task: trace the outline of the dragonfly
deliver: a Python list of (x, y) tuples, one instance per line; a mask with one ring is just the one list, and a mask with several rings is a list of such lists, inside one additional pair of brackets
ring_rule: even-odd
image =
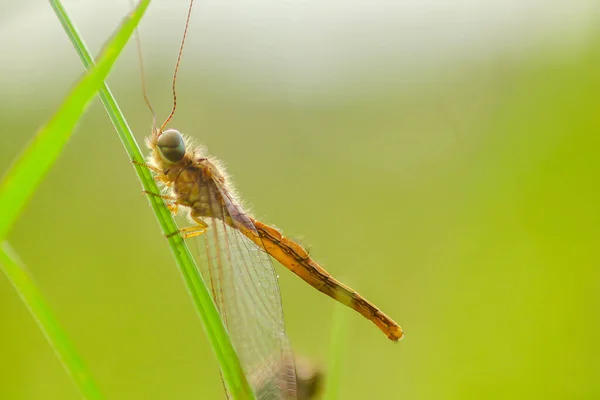
[(353, 309), (371, 321), (393, 342), (403, 338), (402, 328), (378, 308), (355, 291), (337, 280), (317, 263), (300, 244), (284, 236), (280, 231), (254, 218), (246, 212), (221, 162), (191, 138), (175, 129), (167, 127), (175, 112), (177, 104), (176, 81), (193, 5), (191, 0), (172, 83), (173, 109), (162, 125), (158, 126), (144, 87), (144, 98), (153, 115), (152, 132), (145, 142), (150, 152), (144, 165), (152, 171), (155, 179), (162, 189), (160, 193), (147, 193), (162, 198), (173, 214), (184, 213), (192, 224), (170, 235), (179, 234), (185, 239), (195, 237), (203, 239), (201, 273), (205, 281), (209, 282), (213, 299), (230, 336), (245, 373), (261, 400), (297, 399), (297, 377), (293, 354), (285, 332), (281, 297), (272, 258), (319, 291)]

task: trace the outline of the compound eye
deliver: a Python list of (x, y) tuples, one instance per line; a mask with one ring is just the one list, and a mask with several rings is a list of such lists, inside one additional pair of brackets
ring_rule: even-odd
[(180, 161), (184, 157), (185, 153), (185, 145), (184, 140), (182, 136), (179, 131), (170, 129), (163, 132), (158, 138), (156, 144), (158, 148), (163, 159), (169, 162), (174, 163)]

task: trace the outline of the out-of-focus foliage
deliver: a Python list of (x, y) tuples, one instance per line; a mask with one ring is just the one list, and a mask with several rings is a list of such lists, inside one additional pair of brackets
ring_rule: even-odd
[[(306, 94), (300, 98), (272, 92), (269, 81), (260, 86), (239, 84), (230, 72), (217, 73), (200, 63), (183, 64), (179, 111), (172, 125), (195, 137), (226, 162), (240, 192), (255, 215), (309, 246), (313, 256), (335, 275), (351, 285), (403, 325), (407, 338), (395, 346), (360, 316), (350, 313), (340, 392), (341, 399), (388, 398), (428, 399), (561, 398), (598, 398), (600, 305), (597, 239), (600, 233), (600, 191), (596, 182), (600, 169), (600, 42), (590, 30), (588, 41), (568, 48), (545, 43), (515, 57), (498, 51), (497, 57), (448, 69), (442, 63), (425, 78), (399, 73), (387, 86), (367, 74), (362, 81), (350, 80), (334, 96)], [(215, 362), (170, 255), (126, 157), (99, 103), (94, 106), (80, 125), (79, 131), (9, 237), (39, 283), (106, 395), (112, 399), (153, 399), (222, 398), (222, 388)], [(78, 398), (71, 384), (9, 284), (0, 277), (0, 399)], [(295, 349), (326, 366), (333, 302), (279, 267), (288, 332)], [(4, 169), (69, 88), (51, 83), (31, 89), (22, 81), (23, 91), (31, 91), (31, 104), (17, 104), (0, 96), (0, 169)], [(140, 95), (134, 57), (129, 59), (133, 66), (109, 81), (140, 139), (147, 134), (151, 122)], [(169, 111), (168, 88), (175, 43), (160, 63), (149, 61), (149, 88), (161, 116)], [(75, 66), (77, 58), (65, 55)]]

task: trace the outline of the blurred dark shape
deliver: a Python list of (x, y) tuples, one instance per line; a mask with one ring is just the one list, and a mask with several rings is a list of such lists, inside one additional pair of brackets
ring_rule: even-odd
[(321, 398), (325, 374), (322, 368), (313, 361), (306, 357), (296, 355), (297, 392), (297, 400), (317, 400)]
[[(287, 387), (281, 390), (282, 381), (278, 379), (272, 379), (266, 382), (258, 382), (250, 376), (250, 383), (252, 387), (256, 388), (256, 395), (258, 400), (283, 400), (279, 397), (279, 393), (284, 392), (290, 393), (284, 400), (317, 400), (321, 398), (322, 393), (324, 373), (318, 365), (307, 357), (294, 355), (295, 361), (296, 389)], [(282, 376), (295, 373), (288, 367), (294, 364), (286, 361), (281, 363), (281, 373), (277, 376)]]

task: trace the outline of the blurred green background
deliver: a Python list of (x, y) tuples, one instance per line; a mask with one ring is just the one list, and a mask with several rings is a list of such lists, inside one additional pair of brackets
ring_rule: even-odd
[[(195, 137), (226, 163), (241, 195), (255, 216), (305, 244), (324, 267), (367, 297), (403, 326), (407, 338), (394, 346), (369, 322), (347, 309), (348, 338), (344, 348), (340, 395), (344, 399), (492, 399), (499, 398), (592, 399), (600, 398), (600, 268), (600, 188), (600, 7), (592, 1), (540, 2), (341, 2), (210, 1), (197, 3), (179, 81), (179, 108), (172, 126)], [(58, 163), (41, 186), (9, 238), (29, 268), (109, 399), (157, 399), (224, 398), (216, 363), (168, 249), (127, 158), (98, 100), (94, 102)], [(48, 5), (32, 2), (8, 3), (1, 22), (0, 171), (4, 171), (38, 128), (52, 114), (83, 69)], [(0, 399), (77, 399), (77, 392), (7, 279), (0, 276)], [(278, 265), (288, 333), (295, 350), (323, 366), (327, 363), (334, 303)], [(150, 96), (161, 120), (170, 110), (170, 80), (186, 10), (186, 2), (154, 2), (141, 30)], [(141, 97), (135, 47), (131, 45), (108, 81), (140, 141), (149, 131), (151, 119)], [(129, 7), (129, 1), (95, 2), (66, 2), (82, 32), (96, 51)]]

